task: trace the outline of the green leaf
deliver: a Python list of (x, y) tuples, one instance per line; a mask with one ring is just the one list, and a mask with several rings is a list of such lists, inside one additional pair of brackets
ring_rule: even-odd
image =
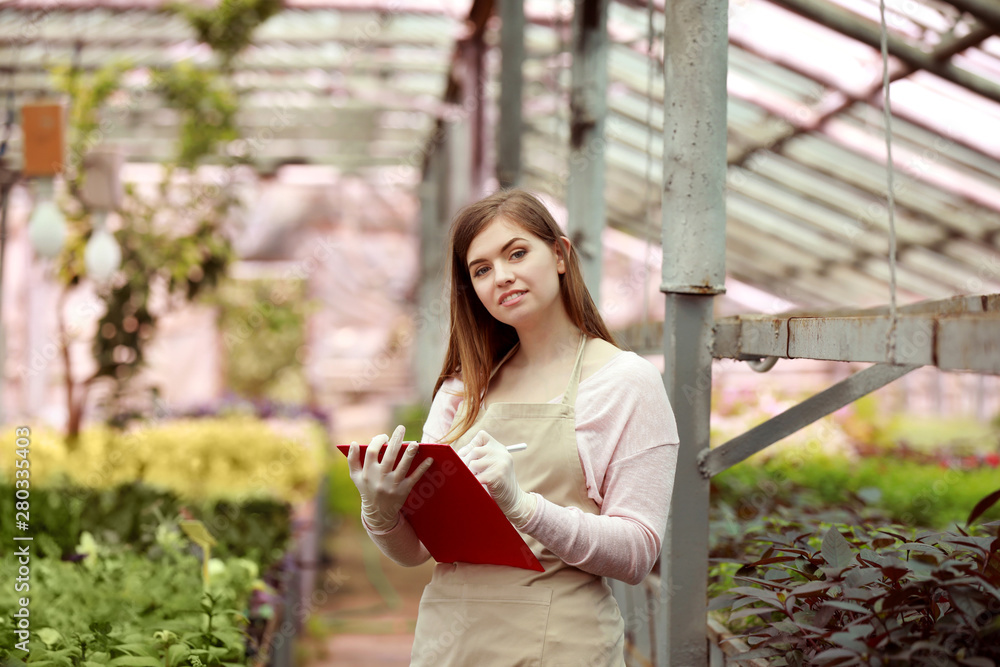
[(780, 604), (776, 593), (770, 590), (750, 587), (736, 587), (729, 590), (730, 593), (758, 599), (758, 600), (781, 605)]
[(830, 642), (839, 646), (844, 649), (852, 651), (856, 654), (864, 654), (867, 650), (866, 644), (852, 636), (848, 631), (836, 632), (829, 637)]
[(862, 624), (852, 625), (845, 628), (846, 633), (853, 638), (858, 639), (866, 637), (872, 633), (875, 629), (874, 625), (870, 624), (864, 623)]
[(954, 606), (962, 612), (971, 621), (977, 618), (986, 608), (985, 602), (973, 587), (969, 586), (953, 587), (949, 592), (949, 596)]
[(45, 643), (47, 647), (51, 648), (60, 642), (63, 638), (61, 634), (56, 630), (50, 627), (45, 627), (36, 631), (36, 635)]
[(147, 643), (123, 643), (113, 646), (113, 649), (120, 652), (132, 655), (151, 655), (155, 651), (154, 647)]
[(169, 647), (168, 652), (168, 659), (169, 665), (174, 666), (180, 665), (182, 660), (185, 660), (190, 653), (190, 648), (184, 644), (176, 644)]
[(901, 545), (899, 548), (905, 551), (917, 551), (934, 555), (935, 556), (939, 556), (946, 553), (943, 549), (918, 542), (912, 542)]
[(819, 662), (831, 661), (831, 660), (843, 658), (853, 658), (858, 656), (856, 652), (840, 648), (831, 648), (833, 649), (828, 649), (814, 656), (813, 655), (813, 660)]
[(745, 607), (732, 612), (729, 617), (731, 621), (754, 616), (759, 616), (765, 614), (775, 613), (777, 610), (772, 607)]
[(118, 667), (163, 667), (163, 663), (158, 659), (146, 656), (122, 656), (112, 659), (108, 664), (109, 666)]
[(821, 554), (824, 560), (833, 568), (843, 568), (849, 566), (853, 561), (853, 554), (850, 545), (847, 541), (835, 526), (831, 526), (825, 535), (822, 541)]
[(868, 615), (872, 615), (873, 611), (859, 604), (853, 602), (836, 600), (832, 600), (824, 603), (827, 606)]
[(848, 587), (855, 588), (859, 588), (867, 586), (879, 580), (882, 576), (880, 569), (871, 567), (860, 567), (849, 570), (845, 576), (845, 583)]
[(815, 581), (811, 581), (791, 589), (788, 593), (790, 596), (803, 597), (824, 595), (827, 590), (836, 584), (833, 582), (819, 580)]
[(717, 611), (723, 609), (729, 608), (735, 599), (735, 596), (729, 595), (727, 594), (718, 596), (711, 599), (708, 606), (708, 611)]

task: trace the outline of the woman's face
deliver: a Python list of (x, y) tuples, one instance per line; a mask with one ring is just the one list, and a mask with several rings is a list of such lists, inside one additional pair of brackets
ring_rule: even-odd
[(474, 238), (469, 248), (466, 259), (471, 282), (480, 300), (493, 317), (516, 328), (529, 325), (551, 314), (553, 305), (561, 304), (559, 274), (565, 273), (564, 249), (557, 250), (519, 225), (504, 217), (497, 217)]

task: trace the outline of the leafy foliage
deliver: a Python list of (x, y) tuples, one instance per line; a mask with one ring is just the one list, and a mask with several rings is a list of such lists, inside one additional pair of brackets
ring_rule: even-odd
[[(768, 658), (773, 665), (858, 665), (881, 664), (946, 665), (991, 665), (1000, 659), (1000, 540), (996, 524), (954, 532), (915, 531), (898, 527), (851, 526), (798, 520), (772, 520), (767, 533), (753, 538), (765, 551), (735, 572), (736, 581), (747, 585), (736, 586), (712, 605), (716, 608), (728, 608), (730, 627), (746, 624), (744, 636), (754, 649), (739, 659)], [(971, 524), (1000, 499), (1000, 491), (983, 499), (974, 509), (966, 523)]]
[(221, 146), (238, 139), (240, 135), (236, 121), (239, 104), (237, 95), (230, 84), (216, 71), (196, 67), (189, 63), (181, 62), (170, 68), (155, 72), (154, 81), (168, 107), (175, 109), (181, 116), (179, 147), (176, 160), (178, 165), (185, 168), (194, 168), (203, 157), (216, 154)]
[[(172, 493), (137, 483), (131, 483), (108, 489), (93, 489), (77, 486), (33, 488), (31, 492), (31, 524), (34, 535), (34, 553), (43, 558), (70, 559), (81, 556), (77, 549), (85, 533), (106, 544), (127, 546), (136, 553), (158, 556), (162, 531), (176, 529), (176, 518), (183, 515), (202, 521), (218, 541), (213, 553), (222, 558), (238, 557), (250, 559), (264, 569), (281, 558), (291, 534), (291, 508), (288, 503), (266, 499), (252, 499), (244, 502), (216, 501), (185, 503)], [(14, 490), (10, 484), (0, 482), (0, 510), (14, 515)], [(11, 522), (5, 522), (0, 531), (0, 554), (8, 551), (16, 532)]]
[[(87, 390), (92, 382), (103, 378), (112, 382), (109, 413), (119, 413), (129, 384), (145, 361), (145, 351), (161, 316), (182, 301), (189, 301), (216, 284), (234, 257), (225, 221), (231, 209), (239, 203), (229, 187), (233, 175), (226, 173), (218, 183), (201, 183), (191, 172), (209, 158), (231, 167), (240, 161), (223, 150), (241, 136), (237, 124), (239, 97), (230, 76), (230, 60), (250, 44), (255, 28), (282, 9), (280, 0), (227, 0), (210, 10), (183, 3), (172, 5), (172, 10), (188, 19), (199, 36), (221, 56), (222, 68), (198, 68), (186, 62), (152, 72), (151, 87), (182, 119), (175, 164), (165, 164), (164, 179), (153, 193), (128, 185), (117, 213), (122, 225), (113, 233), (122, 252), (122, 271), (100, 295), (105, 305), (92, 346), (98, 369), (74, 392), (72, 370), (67, 368), (68, 436), (71, 447), (75, 443), (80, 429)], [(69, 150), (71, 157), (66, 173), (68, 197), (62, 204), (69, 224), (68, 241), (58, 260), (59, 275), (68, 292), (85, 277), (84, 249), (94, 229), (91, 212), (81, 195), (85, 171), (79, 167), (85, 158), (146, 94), (146, 88), (127, 87), (124, 82), (134, 71), (130, 63), (121, 61), (89, 74), (72, 65), (54, 69), (56, 87), (70, 97)], [(177, 166), (189, 174), (178, 174)]]
[[(169, 490), (186, 503), (218, 500), (243, 501), (254, 498), (273, 499), (295, 502), (314, 499), (325, 462), (327, 437), (322, 425), (312, 420), (267, 421), (239, 415), (212, 419), (181, 419), (162, 422), (124, 432), (98, 426), (84, 431), (76, 448), (68, 448), (59, 434), (39, 429), (34, 431), (31, 453), (32, 488), (72, 484), (97, 489), (106, 489), (139, 481), (156, 488)], [(0, 478), (13, 479), (13, 457), (0, 457)]]
[[(157, 667), (194, 664), (191, 659), (197, 657), (204, 665), (244, 664), (246, 615), (245, 611), (252, 589), (259, 584), (256, 564), (245, 560), (214, 561), (215, 578), (203, 592), (200, 563), (164, 533), (159, 558), (142, 557), (127, 550), (105, 548), (90, 538), (81, 542), (80, 548), (91, 552), (88, 558), (78, 563), (46, 558), (32, 559), (30, 584), (32, 640), (27, 664), (73, 667), (96, 665), (129, 665)], [(0, 661), (12, 665), (23, 664), (24, 653), (16, 648), (14, 613), (19, 607), (12, 585), (0, 592)], [(0, 561), (0, 577), (13, 582), (18, 566), (15, 558)]]
[(225, 374), (226, 386), (239, 395), (253, 400), (270, 399), (303, 404), (309, 397), (309, 390), (303, 367), (303, 354), (306, 331), (306, 317), (311, 307), (305, 301), (303, 282), (295, 280), (279, 281), (274, 280), (238, 281), (232, 279), (224, 281), (210, 302), (219, 306), (219, 327), (226, 353)]
[(203, 7), (187, 2), (174, 2), (167, 5), (168, 9), (185, 17), (194, 29), (200, 41), (208, 45), (223, 58), (223, 68), (228, 69), (231, 60), (251, 43), (253, 33), (259, 25), (281, 10), (282, 4), (280, 0), (223, 0), (215, 7)]
[[(911, 459), (897, 453), (855, 459), (845, 456), (816, 455), (799, 457), (778, 456), (757, 465), (747, 464), (734, 467), (713, 478), (713, 491), (718, 499), (734, 507), (739, 518), (746, 519), (768, 513), (775, 505), (816, 506), (838, 506), (852, 503), (855, 498), (861, 499), (862, 504), (883, 509), (889, 522), (943, 529), (962, 521), (972, 505), (996, 486), (998, 470), (987, 465), (967, 470), (944, 468), (937, 462)], [(1000, 519), (1000, 507), (994, 507), (985, 515), (986, 520)]]
[[(72, 445), (79, 432), (86, 386), (102, 377), (112, 382), (111, 402), (118, 402), (145, 359), (145, 351), (160, 317), (183, 300), (191, 300), (216, 283), (234, 257), (225, 223), (229, 211), (238, 201), (225, 187), (174, 178), (174, 169), (168, 165), (163, 182), (153, 191), (142, 191), (133, 184), (125, 185), (124, 198), (116, 212), (122, 224), (113, 232), (122, 254), (122, 269), (111, 284), (98, 292), (104, 304), (91, 345), (98, 369), (84, 381), (76, 405), (68, 392), (71, 419), (67, 430)], [(59, 276), (67, 291), (85, 279), (84, 250), (93, 230), (91, 213), (81, 195), (86, 172), (79, 166), (89, 151), (103, 140), (104, 134), (123, 118), (123, 114), (102, 119), (102, 111), (118, 94), (126, 94), (121, 81), (130, 68), (127, 64), (112, 64), (90, 75), (70, 66), (56, 70), (56, 86), (70, 96), (69, 151), (72, 159), (66, 172), (68, 199), (63, 206), (68, 222), (68, 240), (57, 261)], [(233, 129), (223, 124), (204, 124), (200, 132), (212, 134), (215, 143), (232, 139)], [(177, 74), (160, 73), (154, 78), (162, 89), (174, 84), (188, 71), (181, 67)], [(194, 94), (184, 100), (199, 109), (219, 106), (196, 101)], [(198, 157), (192, 152), (185, 157), (187, 166), (193, 166)], [(152, 294), (161, 290), (161, 305), (157, 308)], [(126, 114), (134, 100), (122, 107)]]

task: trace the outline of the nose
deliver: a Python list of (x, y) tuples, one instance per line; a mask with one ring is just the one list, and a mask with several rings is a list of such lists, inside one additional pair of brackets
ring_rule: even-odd
[(494, 267), (494, 278), (497, 285), (506, 285), (514, 280), (513, 272), (502, 261)]

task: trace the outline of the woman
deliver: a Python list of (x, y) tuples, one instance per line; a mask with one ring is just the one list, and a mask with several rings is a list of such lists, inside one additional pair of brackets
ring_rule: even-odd
[[(672, 488), (678, 441), (675, 423), (659, 372), (645, 359), (617, 348), (584, 284), (576, 252), (541, 202), (525, 190), (502, 190), (460, 211), (451, 228), (451, 336), (422, 441), (451, 443), (538, 557), (545, 572), (493, 565), (438, 563), (420, 602), (411, 665), (443, 666), (582, 665), (623, 666), (624, 622), (603, 576), (637, 584), (651, 571), (660, 550)], [(394, 562), (413, 567), (430, 557), (398, 510), (428, 463), (403, 478), (417, 447), (409, 445), (396, 471), (390, 469), (404, 434), (401, 426), (391, 436), (373, 438), (363, 468), (355, 442), (348, 455), (351, 475), (362, 496), (364, 523), (373, 540)], [(504, 445), (527, 442), (527, 450), (511, 454)], [(381, 465), (374, 456), (385, 441), (390, 448)]]

